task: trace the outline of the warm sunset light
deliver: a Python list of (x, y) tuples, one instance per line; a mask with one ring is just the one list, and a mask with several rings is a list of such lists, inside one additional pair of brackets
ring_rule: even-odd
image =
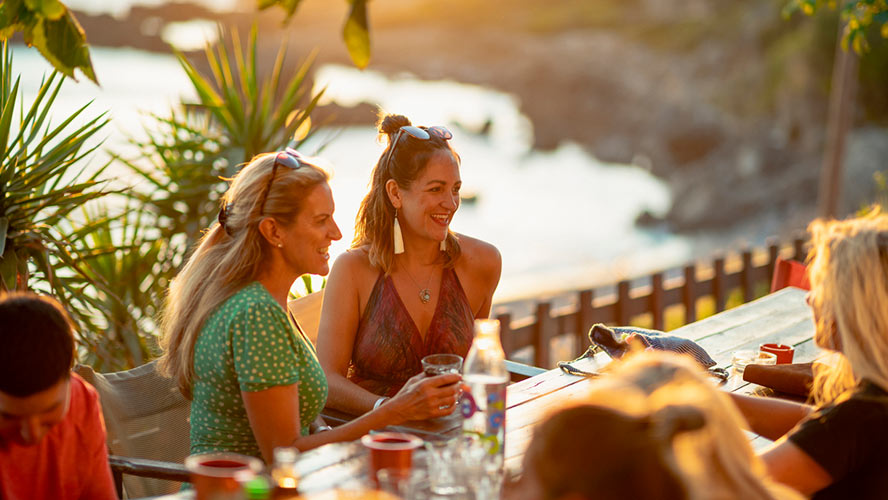
[(503, 500), (887, 498), (888, 381), (888, 5), (884, 0), (559, 0), (509, 0), (0, 0), (0, 499), (161, 498), (170, 500), (336, 498)]

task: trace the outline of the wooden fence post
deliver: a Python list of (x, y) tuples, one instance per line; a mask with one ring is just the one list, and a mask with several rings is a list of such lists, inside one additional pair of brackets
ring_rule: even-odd
[(548, 301), (537, 304), (536, 313), (536, 319), (534, 335), (534, 364), (539, 367), (548, 368), (550, 364), (550, 339), (555, 336), (555, 332), (551, 331), (555, 328), (555, 323), (551, 317), (551, 305)]
[(516, 346), (514, 337), (511, 333), (511, 313), (503, 313), (497, 315), (496, 319), (500, 322), (500, 328), (501, 342), (507, 359), (510, 359), (516, 350), (517, 350), (522, 346)]
[(713, 280), (713, 295), (715, 303), (715, 311), (720, 312), (725, 310), (727, 297), (726, 298), (725, 281), (725, 273), (724, 268), (725, 260), (723, 256), (717, 256), (713, 262), (714, 271)]
[(584, 290), (579, 293), (579, 301), (577, 310), (574, 340), (575, 344), (575, 351), (578, 353), (584, 351), (583, 346), (586, 346), (587, 333), (592, 324), (592, 316), (594, 293), (592, 290)]
[(663, 272), (659, 272), (651, 275), (651, 288), (650, 303), (649, 305), (653, 321), (653, 328), (657, 330), (664, 330), (665, 326), (664, 317), (663, 290)]
[(683, 300), (685, 308), (685, 323), (693, 323), (696, 319), (696, 296), (695, 292), (696, 284), (696, 264), (692, 264), (684, 267), (684, 273), (685, 282), (683, 290)]
[(752, 251), (746, 248), (742, 253), (742, 262), (741, 279), (744, 302), (750, 302), (754, 297), (754, 285), (752, 277)]
[(629, 324), (628, 303), (630, 299), (629, 295), (630, 283), (628, 280), (623, 280), (617, 283), (617, 301), (615, 307), (616, 324), (623, 326)]
[(770, 287), (770, 281), (773, 277), (777, 258), (778, 258), (779, 254), (779, 242), (774, 238), (770, 238), (766, 241), (768, 244), (768, 256), (767, 275), (769, 282)]

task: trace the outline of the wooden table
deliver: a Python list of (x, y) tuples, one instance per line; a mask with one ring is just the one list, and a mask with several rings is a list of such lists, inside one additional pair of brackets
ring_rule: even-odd
[[(814, 327), (810, 310), (805, 301), (806, 291), (794, 288), (787, 288), (770, 295), (675, 330), (669, 333), (696, 341), (711, 355), (719, 367), (731, 369), (732, 352), (745, 349), (757, 350), (760, 343), (777, 342), (795, 346), (795, 362), (808, 362), (816, 358), (821, 351), (812, 342)], [(508, 386), (507, 394), (506, 437), (506, 469), (517, 472), (534, 427), (555, 406), (583, 398), (594, 379), (565, 375), (558, 368)], [(302, 455), (298, 467), (303, 477), (301, 486), (309, 491), (325, 489), (351, 481), (359, 481), (366, 477), (366, 452), (358, 442), (327, 445)], [(431, 421), (414, 423), (398, 427), (397, 430), (413, 432), (427, 439), (449, 438), (460, 433), (461, 420), (456, 416)], [(741, 377), (733, 373), (725, 386), (725, 390), (747, 394), (763, 392), (760, 386), (743, 382)], [(576, 366), (592, 371), (603, 364), (600, 355), (596, 359), (583, 361)], [(749, 433), (755, 447), (761, 446), (769, 441)]]
[[(671, 334), (694, 340), (707, 351), (720, 367), (730, 370), (732, 353), (738, 350), (757, 350), (760, 343), (777, 342), (795, 346), (795, 362), (809, 362), (821, 352), (812, 342), (814, 327), (810, 310), (805, 301), (805, 290), (787, 288), (757, 300), (674, 330)], [(582, 399), (595, 379), (568, 375), (554, 369), (509, 386), (507, 390), (506, 439), (506, 469), (513, 473), (520, 470), (521, 462), (535, 425), (555, 407)], [(359, 442), (329, 444), (303, 454), (297, 463), (302, 479), (300, 486), (305, 492), (320, 491), (334, 487), (367, 481), (367, 453)], [(460, 432), (461, 420), (457, 415), (446, 418), (400, 426), (394, 430), (412, 432), (426, 439), (451, 438)], [(764, 393), (761, 387), (744, 382), (740, 376), (732, 372), (723, 389), (746, 394)], [(596, 358), (579, 362), (575, 366), (587, 370), (596, 370), (606, 362), (606, 355), (600, 353)], [(749, 432), (753, 446), (759, 447), (770, 442)], [(422, 453), (416, 457), (420, 465), (425, 461)]]

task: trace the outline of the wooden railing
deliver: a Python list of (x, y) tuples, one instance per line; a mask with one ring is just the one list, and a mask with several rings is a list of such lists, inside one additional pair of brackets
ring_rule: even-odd
[[(714, 312), (724, 311), (730, 294), (738, 289), (742, 294), (742, 303), (755, 299), (757, 289), (767, 292), (777, 257), (801, 260), (805, 258), (805, 239), (797, 238), (787, 245), (771, 242), (766, 248), (748, 249), (736, 254), (715, 257), (709, 262), (698, 261), (682, 268), (658, 272), (643, 278), (619, 281), (615, 286), (571, 292), (572, 297), (565, 306), (555, 307), (552, 301), (538, 301), (530, 314), (520, 312), (508, 303), (495, 306), (494, 315), (501, 323), (503, 345), (507, 358), (520, 360), (541, 367), (551, 367), (554, 361), (551, 357), (552, 340), (564, 336), (573, 336), (576, 348), (572, 357), (580, 354), (588, 346), (587, 333), (593, 324), (630, 325), (638, 316), (649, 315), (646, 326), (661, 330), (666, 329), (665, 311), (672, 306), (684, 306), (684, 324), (698, 320), (697, 300), (706, 297), (714, 299)], [(515, 356), (518, 351), (533, 347), (532, 358)]]

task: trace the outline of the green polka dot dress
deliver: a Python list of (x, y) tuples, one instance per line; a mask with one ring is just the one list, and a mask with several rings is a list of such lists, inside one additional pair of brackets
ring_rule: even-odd
[(318, 361), (314, 348), (305, 337), (293, 329), (284, 311), (261, 283), (254, 282), (240, 290), (216, 309), (205, 322), (195, 345), (194, 361), (195, 375), (191, 413), (191, 453), (203, 453), (215, 451), (229, 451), (262, 458), (261, 453), (250, 426), (240, 391), (252, 392), (299, 382), (300, 433), (307, 436), (309, 427), (325, 405), (328, 387), (326, 378)]

